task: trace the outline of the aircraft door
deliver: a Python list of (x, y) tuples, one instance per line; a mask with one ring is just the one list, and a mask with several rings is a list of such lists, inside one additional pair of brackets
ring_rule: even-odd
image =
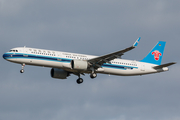
[(28, 52), (27, 48), (24, 47), (23, 52), (23, 57), (28, 57)]
[(145, 71), (145, 64), (142, 63), (141, 66), (141, 71)]
[(25, 48), (24, 46), (23, 52), (23, 56), (25, 59), (23, 60), (27, 61), (24, 63), (30, 63), (28, 64), (32, 63), (32, 59), (28, 58), (29, 57), (28, 53), (29, 54), (28, 48)]
[(62, 64), (63, 58), (62, 60), (62, 55), (59, 51), (57, 54), (57, 56), (58, 66), (61, 67), (63, 66), (63, 62)]
[(57, 60), (60, 61), (62, 60), (61, 55), (61, 53), (57, 53)]

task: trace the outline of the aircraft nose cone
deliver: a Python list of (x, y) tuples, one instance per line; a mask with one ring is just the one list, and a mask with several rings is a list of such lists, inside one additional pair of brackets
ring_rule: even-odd
[(6, 52), (5, 55), (4, 53), (2, 57), (3, 57), (5, 60), (7, 56)]

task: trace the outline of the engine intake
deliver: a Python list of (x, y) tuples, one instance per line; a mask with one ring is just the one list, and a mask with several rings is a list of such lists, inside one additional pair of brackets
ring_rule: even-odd
[(75, 70), (87, 70), (88, 66), (88, 62), (87, 61), (77, 60), (72, 60), (71, 63), (71, 68)]
[(56, 68), (52, 68), (51, 71), (51, 76), (52, 78), (63, 79), (68, 79), (66, 78), (70, 75), (69, 72), (65, 71), (66, 70)]

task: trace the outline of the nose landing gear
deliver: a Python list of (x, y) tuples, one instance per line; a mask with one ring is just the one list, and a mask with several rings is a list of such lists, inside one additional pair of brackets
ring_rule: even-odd
[(21, 68), (20, 73), (24, 73), (24, 71), (25, 63), (22, 64), (22, 70)]

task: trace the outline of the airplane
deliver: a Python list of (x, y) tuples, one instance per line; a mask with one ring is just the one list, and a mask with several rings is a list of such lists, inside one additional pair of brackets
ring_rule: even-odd
[(162, 72), (169, 71), (168, 66), (170, 66), (177, 63), (173, 62), (165, 64), (161, 64), (162, 59), (164, 52), (164, 50), (166, 43), (165, 41), (159, 41), (155, 46), (143, 60), (139, 61), (122, 59), (121, 56), (125, 53), (135, 48), (138, 44), (141, 38), (140, 36), (132, 46), (122, 50), (101, 56), (97, 56), (81, 54), (65, 52), (49, 50), (25, 47), (19, 47), (11, 49), (10, 51), (3, 54), (3, 58), (8, 61), (15, 63), (21, 64), (23, 68), (19, 71), (24, 74), (24, 69), (25, 65), (31, 65), (35, 66), (48, 67), (52, 68), (50, 72), (50, 74), (52, 78), (61, 79), (66, 79), (72, 74), (76, 75), (78, 76), (77, 83), (79, 84), (83, 83), (83, 79), (81, 77), (82, 75), (89, 74), (92, 79), (97, 77), (97, 73), (113, 75), (124, 76), (133, 76), (157, 73)]

